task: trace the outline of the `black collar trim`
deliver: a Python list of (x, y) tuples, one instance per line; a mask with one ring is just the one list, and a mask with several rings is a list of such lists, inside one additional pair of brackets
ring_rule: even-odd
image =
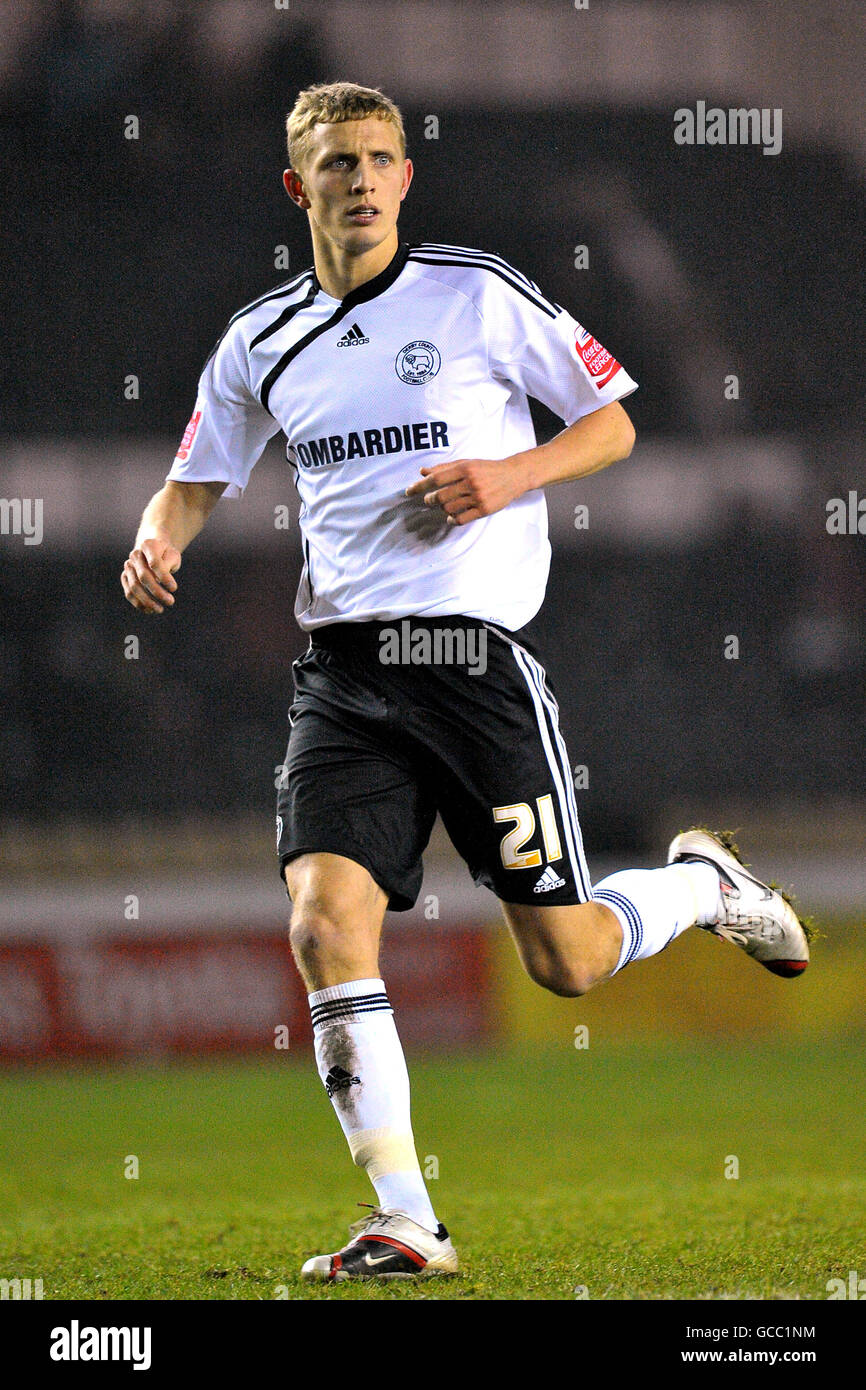
[[(348, 315), (356, 305), (373, 299), (388, 289), (402, 271), (408, 258), (410, 247), (405, 243), (400, 243), (397, 251), (388, 266), (378, 275), (357, 288), (336, 305), (327, 319), (306, 333), (283, 354), (267, 374), (262, 383), (260, 397), (263, 407), (268, 411), (271, 391), (275, 383), (293, 361), (304, 349)], [(292, 306), (292, 312), (306, 307), (310, 301), (309, 297), (298, 306)], [(310, 293), (317, 293), (320, 286), (315, 276)], [(280, 319), (287, 321), (284, 314)]]
[[(399, 242), (397, 251), (388, 265), (377, 275), (352, 291), (339, 302), (342, 309), (350, 309), (361, 303), (369, 301), (386, 291), (398, 277), (406, 265), (410, 248), (408, 243)], [(314, 281), (316, 288), (326, 294), (314, 273)]]

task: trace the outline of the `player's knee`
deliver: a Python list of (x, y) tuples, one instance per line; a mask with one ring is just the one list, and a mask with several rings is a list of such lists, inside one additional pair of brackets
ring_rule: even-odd
[(378, 932), (374, 923), (365, 918), (359, 907), (341, 907), (339, 903), (326, 903), (303, 895), (293, 906), (289, 935), (293, 957), (308, 989), (318, 989), (337, 980), (378, 977)]
[(293, 910), (289, 932), (291, 948), (296, 961), (303, 973), (309, 974), (322, 965), (327, 964), (338, 954), (341, 936), (339, 925), (328, 913), (296, 905)]
[(561, 997), (570, 998), (580, 997), (589, 991), (598, 980), (598, 973), (590, 966), (577, 961), (567, 961), (555, 956), (548, 957), (527, 962), (526, 967), (531, 979), (542, 988)]

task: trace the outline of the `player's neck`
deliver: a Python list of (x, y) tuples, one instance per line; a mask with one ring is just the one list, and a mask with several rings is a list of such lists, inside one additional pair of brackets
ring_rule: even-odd
[(313, 236), (314, 263), (318, 282), (326, 294), (341, 300), (354, 290), (380, 274), (390, 263), (398, 249), (399, 241), (396, 226), (392, 233), (379, 245), (359, 255), (353, 255), (323, 238)]

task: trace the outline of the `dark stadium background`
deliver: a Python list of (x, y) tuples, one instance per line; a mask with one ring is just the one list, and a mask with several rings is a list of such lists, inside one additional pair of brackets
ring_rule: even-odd
[[(161, 486), (191, 413), (200, 368), (231, 314), (311, 263), (306, 220), (283, 194), (284, 120), (300, 87), (340, 77), (380, 86), (402, 106), (415, 172), (400, 235), (498, 251), (589, 327), (641, 384), (627, 403), (639, 440), (629, 461), (548, 493), (554, 565), (536, 636), (558, 695), (592, 875), (663, 861), (670, 836), (692, 822), (733, 829), (756, 870), (792, 888), (823, 930), (803, 979), (782, 981), (699, 930), (580, 1000), (545, 995), (522, 974), (492, 895), (475, 887), (437, 826), (417, 908), (387, 918), (381, 967), (409, 1062), (418, 1157), (466, 1273), (435, 1288), (435, 1299), (583, 1300), (617, 1303), (614, 1354), (660, 1365), (680, 1299), (701, 1299), (695, 1320), (814, 1322), (818, 1301), (866, 1290), (863, 1065), (866, 871), (866, 404), (863, 393), (866, 10), (857, 0), (462, 0), (19, 0), (0, 8), (0, 248), (0, 614), (0, 1297), (90, 1302), (148, 1299), (147, 1325), (176, 1318), (190, 1362), (253, 1345), (237, 1334), (238, 1300), (429, 1298), (413, 1285), (310, 1288), (297, 1278), (304, 1258), (335, 1246), (371, 1189), (350, 1158), (313, 1067), (309, 1010), (287, 946), (288, 904), (274, 858), (275, 785), (285, 751), (292, 661), (306, 645), (292, 615), (301, 562), (295, 490), (279, 439), (268, 447), (241, 502), (223, 501), (183, 557), (176, 608), (154, 619), (127, 605), (119, 581), (144, 505)], [(697, 105), (782, 110), (782, 148), (677, 145), (674, 112)], [(236, 1304), (211, 1337), (193, 1320), (210, 1300)], [(24, 502), (44, 510), (37, 544), (12, 523)], [(11, 1341), (46, 1361), (22, 1308)], [(827, 530), (832, 499), (854, 510), (855, 528)], [(841, 1326), (837, 1317), (817, 1350), (825, 1375)], [(256, 1348), (266, 1327), (287, 1327), (280, 1306), (256, 1321)], [(646, 1339), (636, 1334), (635, 1304), (649, 1300)], [(761, 1300), (804, 1300), (771, 1317)], [(538, 406), (539, 439), (560, 426)]]
[[(864, 537), (827, 534), (827, 501), (864, 487), (864, 67), (853, 60), (865, 21), (857, 5), (821, 3), (568, 4), (203, 4), (26, 3), (3, 13), (0, 52), (4, 188), (3, 495), (45, 499), (42, 544), (0, 537), (2, 745), (5, 980), (0, 991), (0, 1046), (8, 1057), (274, 1045), (267, 1011), (234, 1023), (230, 967), (218, 1006), (172, 999), (167, 949), (283, 941), (287, 906), (272, 856), (274, 775), (284, 753), (291, 661), (306, 645), (291, 616), (301, 557), (296, 528), (275, 530), (274, 506), (297, 504), (280, 444), (268, 447), (242, 503), (225, 502), (184, 556), (176, 611), (150, 620), (125, 604), (118, 579), (144, 505), (161, 484), (192, 408), (199, 369), (231, 313), (311, 261), (306, 223), (282, 192), (283, 119), (301, 85), (343, 77), (380, 85), (402, 105), (416, 174), (400, 226), (403, 237), (488, 248), (505, 256), (592, 329), (641, 383), (628, 405), (639, 435), (631, 461), (550, 494), (555, 561), (538, 632), (558, 694), (573, 763), (588, 770), (578, 803), (593, 871), (662, 860), (668, 837), (691, 819), (738, 826), (756, 867), (798, 887), (803, 904), (838, 923), (824, 960), (840, 988), (823, 992), (813, 978), (770, 1000), (748, 962), (724, 960), (739, 987), (709, 999), (705, 959), (690, 945), (588, 1000), (583, 1011), (624, 1029), (861, 1029), (862, 1013), (849, 988), (862, 961), (857, 933), (866, 881)], [(419, 911), (391, 922), (392, 949), (422, 975), (436, 932), (457, 932), (455, 951), (481, 952), (476, 1003), (455, 1005), (449, 1026), (418, 1025), (424, 1042), (488, 1037), (561, 1036), (573, 1013), (525, 987), (496, 923), (495, 901), (478, 891), (437, 832)], [(783, 150), (675, 145), (672, 112), (698, 101), (784, 110)], [(152, 963), (148, 978), (130, 975), (108, 1021), (72, 1005), (70, 953), (95, 997), (111, 995), (115, 955), (134, 948)], [(302, 1000), (293, 997), (293, 1037), (309, 1042)], [(574, 528), (575, 505), (589, 507), (588, 529)], [(139, 139), (124, 139), (126, 116), (138, 116)], [(540, 438), (558, 426), (539, 406)], [(575, 268), (575, 247), (588, 247), (589, 268)], [(729, 374), (739, 378), (739, 399), (724, 397)], [(141, 641), (137, 660), (123, 655), (129, 635)], [(125, 399), (127, 376), (138, 377), (138, 398)]]

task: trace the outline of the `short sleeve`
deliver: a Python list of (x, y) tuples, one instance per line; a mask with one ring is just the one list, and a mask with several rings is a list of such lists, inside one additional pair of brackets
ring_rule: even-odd
[(527, 395), (537, 398), (567, 424), (637, 390), (637, 384), (620, 364), (568, 311), (546, 299), (536, 286), (511, 267), (508, 274), (485, 276), (486, 284), (481, 309), (487, 333), (491, 374), (518, 385)]
[(279, 424), (263, 407), (250, 388), (246, 346), (239, 327), (232, 325), (220, 341), (201, 374), (193, 412), (166, 480), (186, 482), (224, 481), (228, 484), (222, 496), (237, 497), (242, 495), (254, 467), (269, 440), (279, 429)]

